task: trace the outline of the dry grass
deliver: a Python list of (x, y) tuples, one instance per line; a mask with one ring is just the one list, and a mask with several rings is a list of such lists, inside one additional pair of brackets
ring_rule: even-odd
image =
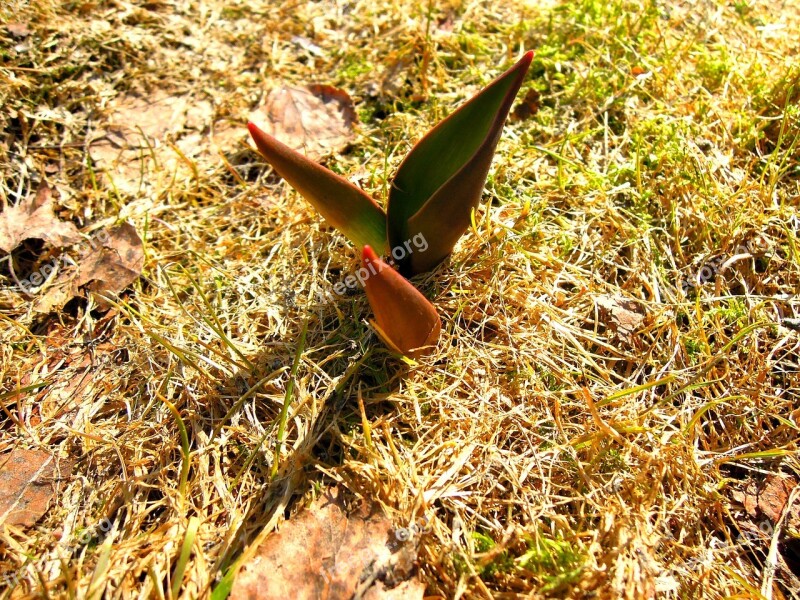
[[(2, 195), (16, 203), (44, 178), (60, 190), (61, 215), (88, 233), (127, 219), (146, 240), (146, 271), (110, 313), (77, 299), (58, 314), (34, 314), (31, 299), (10, 289), (10, 275), (0, 293), (3, 391), (2, 402), (0, 452), (23, 446), (51, 450), (74, 460), (73, 474), (37, 528), (0, 530), (0, 572), (23, 573), (11, 597), (169, 597), (177, 574), (183, 599), (207, 595), (247, 548), (268, 534), (320, 487), (339, 481), (354, 495), (379, 500), (399, 527), (426, 516), (433, 529), (419, 540), (419, 570), (430, 595), (476, 598), (569, 597), (797, 597), (798, 531), (783, 527), (777, 554), (766, 535), (736, 538), (759, 524), (731, 495), (751, 481), (782, 472), (798, 480), (799, 333), (798, 182), (796, 67), (800, 15), (792, 2), (630, 1), (432, 3), (322, 2), (35, 2), (3, 3), (1, 21), (29, 23), (30, 35), (22, 40), (0, 30)], [(370, 312), (363, 293), (321, 303), (318, 296), (357, 264), (354, 250), (244, 145), (246, 114), (274, 84), (320, 82), (342, 86), (354, 97), (362, 122), (353, 149), (326, 162), (378, 195), (410, 145), (431, 125), (511, 62), (524, 47), (538, 51), (525, 89), (541, 92), (540, 112), (506, 127), (475, 225), (448, 262), (418, 282), (439, 308), (445, 326), (438, 352), (414, 365), (391, 356), (365, 322)], [(167, 132), (169, 143), (142, 152), (139, 177), (123, 186), (124, 171), (100, 172), (91, 165), (89, 143), (106, 132), (118, 99), (179, 97), (198, 113)], [(636, 300), (644, 318), (637, 334), (621, 331), (597, 303), (607, 296)], [(283, 452), (274, 464), (275, 427), (305, 325)], [(680, 286), (706, 266), (732, 258), (748, 241), (752, 251), (685, 296)], [(200, 524), (184, 572), (177, 565), (188, 526)], [(104, 517), (114, 524), (106, 537), (96, 529)], [(313, 53), (292, 38), (313, 40)], [(91, 543), (74, 543), (88, 529)]]

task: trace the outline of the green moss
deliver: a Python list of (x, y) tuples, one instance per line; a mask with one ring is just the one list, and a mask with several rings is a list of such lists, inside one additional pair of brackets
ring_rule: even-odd
[(624, 455), (616, 447), (612, 447), (601, 452), (599, 457), (600, 469), (603, 473), (608, 473), (629, 472), (629, 466), (625, 459)]
[(576, 544), (559, 537), (551, 538), (541, 535), (537, 535), (528, 539), (528, 551), (515, 561), (541, 578), (545, 584), (539, 591), (546, 594), (556, 592), (578, 581), (586, 560), (586, 552)]
[[(514, 562), (513, 558), (507, 550), (504, 550), (493, 557), (491, 561), (480, 568), (479, 572), (482, 577), (492, 577), (499, 573), (510, 572), (514, 567)], [(496, 545), (495, 541), (487, 535), (477, 532), (473, 532), (472, 537), (475, 542), (475, 552), (482, 553), (488, 552), (493, 549)]]
[(743, 326), (747, 324), (748, 310), (743, 300), (736, 298), (729, 298), (724, 300), (722, 305), (709, 310), (708, 315), (718, 317), (722, 319), (725, 325), (732, 326)]
[(700, 46), (698, 50), (696, 69), (698, 74), (701, 78), (705, 88), (710, 91), (716, 91), (725, 83), (731, 71), (732, 65), (732, 60), (725, 46), (720, 45), (714, 47)]
[(354, 81), (359, 79), (363, 76), (375, 72), (375, 66), (371, 61), (362, 56), (355, 54), (350, 54), (343, 57), (342, 62), (338, 69), (337, 74), (340, 79), (344, 81)]
[(700, 360), (705, 353), (705, 345), (698, 341), (690, 337), (685, 337), (683, 340), (684, 347), (691, 364), (694, 365)]

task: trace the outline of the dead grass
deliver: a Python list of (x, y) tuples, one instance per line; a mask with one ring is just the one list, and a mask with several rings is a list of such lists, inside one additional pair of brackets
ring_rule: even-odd
[[(626, 1), (433, 3), (430, 10), (411, 2), (148, 2), (62, 3), (42, 0), (2, 5), (2, 22), (28, 24), (25, 38), (0, 31), (2, 195), (12, 204), (46, 178), (60, 193), (60, 215), (87, 233), (129, 220), (146, 242), (144, 275), (108, 314), (76, 299), (58, 314), (34, 314), (31, 299), (6, 287), (0, 291), (3, 390), (2, 403), (0, 450), (32, 446), (73, 458), (74, 470), (46, 517), (32, 530), (0, 529), (0, 571), (24, 574), (8, 597), (169, 597), (177, 575), (182, 599), (208, 595), (236, 561), (320, 488), (339, 481), (354, 495), (378, 499), (399, 527), (427, 517), (432, 527), (419, 541), (419, 570), (431, 596), (482, 598), (568, 597), (797, 597), (798, 531), (787, 525), (778, 530), (779, 550), (769, 555), (769, 535), (738, 536), (763, 522), (732, 498), (749, 483), (780, 472), (798, 481), (798, 329), (800, 283), (796, 93), (791, 92), (800, 15), (792, 3)], [(357, 264), (353, 249), (244, 145), (246, 115), (274, 84), (321, 82), (344, 87), (354, 98), (363, 123), (353, 149), (326, 162), (379, 196), (408, 148), (424, 131), (503, 68), (525, 47), (538, 51), (526, 89), (541, 93), (538, 114), (507, 126), (475, 225), (448, 262), (418, 282), (443, 315), (439, 352), (411, 366), (388, 353), (365, 322), (370, 310), (362, 293), (322, 303), (318, 296)], [(107, 173), (93, 165), (91, 142), (110, 137), (120, 102), (133, 96), (184, 107), (153, 124), (160, 140)], [(635, 300), (642, 326), (631, 334), (598, 307), (599, 297)], [(283, 451), (275, 464), (276, 424), (304, 326)], [(199, 522), (186, 570), (176, 569), (186, 530)], [(711, 281), (684, 294), (681, 287), (709, 265), (717, 265)], [(114, 524), (108, 536), (96, 530), (104, 517)], [(86, 529), (94, 533), (89, 544), (73, 543)]]

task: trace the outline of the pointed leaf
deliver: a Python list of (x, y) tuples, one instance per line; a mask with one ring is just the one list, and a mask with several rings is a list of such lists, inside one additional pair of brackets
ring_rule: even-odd
[(370, 246), (365, 246), (362, 252), (363, 268), (368, 271), (364, 285), (367, 297), (374, 314), (376, 329), (387, 344), (399, 353), (415, 358), (432, 351), (441, 331), (441, 321), (434, 307), (410, 282), (379, 258)]
[(392, 248), (421, 233), (430, 245), (426, 252), (410, 254), (400, 265), (402, 273), (414, 274), (430, 270), (449, 254), (457, 241), (469, 226), (471, 210), (478, 205), (496, 146), (508, 113), (532, 60), (533, 52), (527, 52), (517, 63), (431, 130), (411, 151), (399, 168), (391, 187), (388, 205), (388, 229), (389, 241)]
[(251, 122), (247, 126), (260, 153), (275, 170), (307, 200), (311, 203), (330, 224), (338, 229), (359, 248), (369, 244), (382, 250), (387, 246), (385, 213), (366, 193), (345, 179), (304, 156), (263, 131)]

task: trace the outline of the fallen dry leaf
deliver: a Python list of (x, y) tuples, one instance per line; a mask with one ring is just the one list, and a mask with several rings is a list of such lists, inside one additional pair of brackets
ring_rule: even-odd
[(262, 106), (251, 113), (250, 120), (278, 140), (315, 160), (347, 146), (353, 139), (353, 126), (358, 121), (352, 100), (346, 92), (333, 86), (321, 85), (311, 85), (303, 88), (280, 87), (271, 91)]
[(52, 189), (43, 181), (34, 196), (30, 196), (12, 206), (6, 206), (0, 216), (0, 249), (9, 253), (26, 239), (41, 239), (55, 247), (62, 247), (69, 246), (82, 240), (75, 226), (71, 223), (59, 220), (54, 213), (52, 202)]
[(626, 343), (631, 343), (633, 334), (645, 323), (646, 315), (639, 303), (633, 300), (614, 296), (598, 296), (596, 300), (600, 320), (612, 332), (616, 335), (617, 339)]
[[(800, 530), (800, 503), (795, 501), (791, 506), (786, 507), (790, 497), (797, 484), (796, 479), (790, 475), (769, 474), (762, 481), (748, 480), (742, 489), (734, 489), (729, 493), (732, 499), (743, 506), (748, 516), (736, 520), (740, 534), (736, 540), (738, 544), (767, 554), (776, 531), (774, 527), (784, 517), (783, 525), (777, 532), (780, 542), (774, 557), (776, 579), (782, 580), (788, 589), (800, 589), (800, 579), (797, 575), (796, 562), (796, 552), (793, 548), (792, 532)], [(778, 592), (777, 598), (784, 597), (777, 586), (772, 589)]]
[(78, 269), (70, 268), (62, 270), (43, 296), (37, 299), (33, 309), (38, 313), (47, 313), (62, 306), (71, 299), (80, 294), (80, 288), (85, 288), (88, 292), (96, 294), (98, 308), (107, 309), (110, 305), (102, 299), (102, 295), (116, 295), (126, 288), (140, 275), (144, 262), (144, 254), (142, 241), (134, 227), (126, 222), (118, 227), (95, 234), (91, 243), (77, 260)]
[[(44, 515), (51, 500), (57, 492), (56, 461), (55, 457), (49, 453), (37, 450), (15, 449), (0, 458), (0, 524), (6, 523), (18, 526), (31, 526)], [(69, 468), (69, 463), (62, 461), (61, 469)]]
[(30, 31), (29, 27), (27, 23), (11, 22), (6, 25), (6, 28), (10, 35), (16, 39), (24, 39), (30, 35)]
[(131, 133), (135, 132), (152, 140), (163, 140), (167, 134), (176, 132), (183, 128), (189, 106), (185, 96), (172, 96), (162, 91), (157, 91), (148, 97), (140, 97), (132, 95), (121, 95), (112, 103), (113, 111), (110, 117), (110, 125)]
[(758, 506), (761, 512), (774, 523), (777, 523), (781, 516), (791, 493), (797, 483), (790, 478), (770, 474), (766, 479), (758, 497)]
[(131, 95), (122, 95), (111, 101), (108, 123), (102, 136), (90, 144), (89, 153), (95, 165), (111, 179), (115, 187), (127, 193), (135, 193), (155, 175), (154, 166), (151, 159), (156, 154), (159, 165), (168, 172), (173, 171), (180, 162), (176, 153), (164, 144), (169, 136), (177, 138), (187, 130), (196, 132), (184, 134), (191, 139), (176, 139), (176, 144), (184, 155), (191, 156), (200, 153), (202, 137), (197, 133), (209, 126), (213, 117), (213, 107), (210, 102), (202, 100), (189, 100), (187, 96), (174, 96), (159, 90), (146, 97)]
[(94, 248), (79, 264), (78, 275), (76, 281), (77, 287), (86, 286), (88, 290), (95, 293), (116, 295), (123, 290), (140, 275), (144, 262), (144, 254), (142, 241), (134, 227), (126, 222), (108, 232), (108, 240), (103, 242), (101, 246)]
[(376, 80), (367, 84), (366, 91), (372, 98), (381, 98), (384, 102), (394, 98), (412, 95), (412, 81), (415, 77), (414, 72), (415, 63), (410, 55), (405, 55), (388, 59), (383, 68), (377, 75)]
[(116, 97), (110, 104), (111, 112), (104, 136), (91, 143), (89, 147), (89, 154), (97, 168), (105, 173), (119, 190), (129, 193), (138, 192), (142, 185), (148, 182), (151, 171), (150, 159), (154, 150), (160, 147), (167, 134), (181, 129), (186, 116), (186, 103), (181, 97), (173, 97), (161, 91), (157, 91), (147, 98), (130, 95)]
[(534, 89), (529, 89), (522, 101), (516, 105), (512, 113), (515, 120), (523, 120), (537, 114), (540, 108), (540, 93)]
[(743, 506), (749, 516), (755, 518), (757, 515), (757, 509), (758, 501), (757, 486), (754, 481), (748, 484), (743, 490), (731, 490), (731, 498)]
[[(763, 515), (774, 524), (778, 522), (785, 508), (792, 491), (798, 483), (790, 477), (770, 474), (761, 482), (750, 481), (743, 490), (733, 490), (731, 496), (734, 500), (742, 505), (751, 517), (757, 518)], [(800, 503), (792, 507), (792, 512), (789, 516), (789, 522), (800, 522)]]
[(231, 600), (255, 599), (336, 600), (355, 596), (380, 600), (399, 598), (413, 600), (422, 598), (426, 586), (411, 576), (417, 549), (412, 542), (401, 543), (394, 534), (391, 523), (376, 506), (362, 505), (355, 513), (348, 514), (341, 491), (333, 488), (268, 538), (257, 551), (256, 556), (244, 565), (237, 577), (230, 596)]

